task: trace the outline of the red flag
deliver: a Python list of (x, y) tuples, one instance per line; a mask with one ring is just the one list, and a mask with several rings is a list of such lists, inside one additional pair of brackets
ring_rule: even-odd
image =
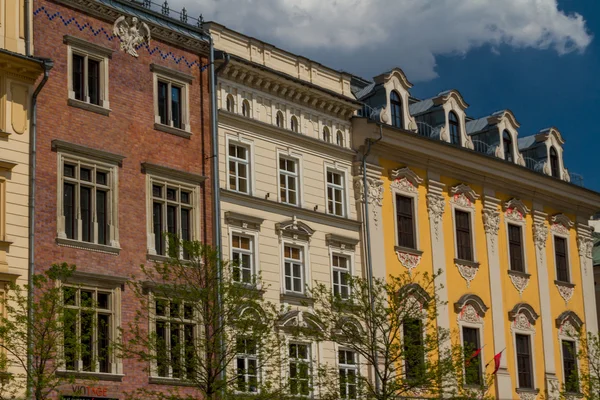
[(499, 369), (500, 365), (500, 362), (503, 350), (502, 350), (494, 356), (494, 361), (495, 365), (493, 374), (492, 375), (496, 374)]
[(466, 366), (468, 366), (472, 360), (478, 356), (481, 352), (483, 347), (480, 348), (474, 351), (472, 355), (466, 360), (465, 365)]

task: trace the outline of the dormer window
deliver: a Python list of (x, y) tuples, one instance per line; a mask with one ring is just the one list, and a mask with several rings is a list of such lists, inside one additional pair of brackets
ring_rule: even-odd
[(504, 160), (512, 162), (514, 158), (513, 157), (512, 141), (510, 133), (506, 130), (505, 131), (504, 129), (502, 141), (503, 139), (504, 153)]
[(551, 175), (554, 177), (558, 178), (560, 177), (559, 170), (559, 164), (558, 155), (554, 147), (550, 147), (550, 161)]
[(248, 101), (249, 100), (244, 100), (242, 104), (242, 115), (245, 117), (250, 117), (250, 105)]
[(276, 126), (280, 128), (283, 128), (284, 126), (284, 120), (283, 113), (280, 111), (278, 111), (276, 115)]
[(328, 127), (324, 127), (323, 130), (322, 134), (323, 134), (322, 138), (325, 142), (330, 143), (331, 141), (331, 135), (330, 131)]
[(451, 144), (460, 146), (461, 142), (460, 137), (460, 130), (459, 121), (457, 116), (452, 110), (449, 114), (448, 118), (449, 122), (449, 126), (450, 142)]
[(392, 91), (390, 95), (390, 102), (391, 112), (392, 126), (399, 128), (403, 128), (402, 104), (401, 99), (399, 95), (396, 91)]
[(290, 129), (294, 132), (298, 133), (299, 131), (299, 127), (298, 120), (296, 116), (292, 116), (290, 120)]

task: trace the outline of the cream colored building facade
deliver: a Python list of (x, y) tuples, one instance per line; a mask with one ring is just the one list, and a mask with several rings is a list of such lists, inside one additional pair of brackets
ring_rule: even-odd
[[(306, 288), (317, 282), (324, 283), (343, 296), (347, 274), (363, 276), (359, 239), (361, 226), (357, 216), (352, 177), (352, 169), (355, 153), (351, 148), (350, 118), (359, 107), (350, 92), (350, 76), (329, 69), (319, 64), (230, 30), (211, 22), (209, 29), (217, 49), (226, 51), (232, 59), (218, 77), (219, 142), (222, 243), (224, 257), (241, 262), (243, 267), (239, 278), (243, 283), (253, 274), (260, 275), (265, 285), (264, 299), (284, 307), (280, 322), (283, 327), (308, 321), (310, 317), (310, 301), (306, 296)], [(338, 361), (337, 347), (330, 343), (314, 343), (289, 339), (290, 357), (300, 362), (309, 361), (312, 372), (325, 363), (335, 367)], [(318, 387), (306, 393), (299, 389), (296, 394), (318, 396)]]

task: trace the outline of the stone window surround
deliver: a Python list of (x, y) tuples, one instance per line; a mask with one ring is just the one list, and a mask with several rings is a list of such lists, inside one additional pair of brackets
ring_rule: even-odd
[[(277, 148), (276, 150), (277, 190), (277, 200), (279, 203), (283, 203), (281, 198), (280, 175), (280, 169), (279, 162), (280, 158), (285, 158), (293, 160), (296, 162), (297, 170), (297, 204), (291, 204), (294, 206), (302, 208), (304, 206), (303, 191), (304, 186), (303, 183), (303, 157), (301, 153), (295, 151), (290, 148), (285, 149)], [(283, 204), (289, 204), (288, 202)]]
[[(286, 239), (281, 242), (280, 250), (281, 264), (281, 296), (303, 297), (302, 298), (306, 297), (307, 287), (310, 287), (311, 278), (310, 267), (309, 269), (310, 263), (309, 246), (308, 242), (304, 242), (297, 240), (292, 240)], [(301, 292), (289, 291), (286, 289), (285, 282), (285, 247), (287, 246), (300, 249), (301, 272), (302, 284)]]
[(413, 217), (413, 228), (415, 243), (415, 249), (409, 249), (401, 248), (408, 252), (413, 251), (422, 254), (420, 250), (419, 218), (419, 195), (418, 190), (419, 186), (424, 180), (407, 167), (391, 170), (390, 181), (390, 190), (392, 198), (394, 223), (394, 242), (396, 247), (398, 247), (398, 230), (396, 217), (397, 213), (396, 195), (407, 197), (412, 199)]
[[(118, 190), (119, 186), (118, 175), (119, 167), (125, 157), (120, 155), (100, 150), (55, 139), (52, 142), (52, 149), (57, 152), (58, 167), (57, 172), (57, 235), (56, 240), (59, 245), (117, 254), (120, 252), (118, 215), (118, 205), (119, 201)], [(63, 168), (65, 162), (82, 163), (90, 165), (98, 165), (109, 172), (110, 192), (109, 211), (108, 216), (110, 245), (104, 245), (91, 242), (86, 242), (67, 238), (65, 228), (63, 184)]]
[(239, 134), (226, 134), (225, 137), (226, 146), (225, 150), (227, 155), (225, 166), (226, 170), (225, 173), (227, 189), (230, 190), (229, 185), (229, 144), (232, 143), (236, 145), (245, 147), (248, 152), (248, 191), (247, 195), (253, 195), (255, 187), (256, 187), (255, 180), (254, 168), (255, 152), (254, 140), (244, 137), (246, 136)]
[[(455, 307), (455, 311), (457, 314), (457, 324), (459, 332), (461, 346), (464, 343), (463, 338), (463, 327), (478, 329), (479, 337), (479, 345), (482, 346), (485, 344), (484, 326), (485, 325), (484, 318), (485, 314), (481, 315), (477, 313), (478, 317), (478, 321), (469, 321), (461, 317), (464, 310), (468, 307), (476, 308), (469, 302), (466, 302), (460, 310), (456, 310), (456, 304)], [(485, 349), (483, 346), (479, 355), (482, 362), (480, 366), (481, 374), (483, 380), (484, 374), (484, 368), (483, 360), (485, 360)], [(463, 369), (463, 374), (465, 373)], [(464, 364), (463, 367), (464, 370)]]
[(341, 166), (338, 162), (333, 162), (324, 161), (324, 166), (325, 206), (325, 210), (324, 210), (327, 214), (338, 215), (334, 213), (329, 213), (328, 208), (328, 188), (327, 173), (330, 172), (337, 173), (342, 175), (342, 184), (343, 188), (342, 201), (343, 201), (342, 208), (342, 215), (337, 216), (343, 217), (347, 217), (349, 213), (349, 206), (350, 196), (348, 188), (350, 187), (350, 183), (349, 179), (350, 175), (350, 171), (349, 168)]
[(9, 243), (6, 230), (6, 186), (9, 180), (3, 175), (5, 174), (9, 175), (12, 170), (17, 164), (6, 160), (0, 159), (0, 179), (0, 243), (8, 244)]
[(332, 292), (333, 292), (333, 255), (344, 257), (348, 258), (348, 276), (355, 276), (356, 268), (354, 268), (355, 258), (355, 246), (358, 244), (358, 240), (347, 238), (332, 234), (326, 234), (326, 243), (328, 248), (329, 258), (331, 269), (330, 283)]
[[(555, 325), (557, 329), (557, 338), (560, 351), (561, 369), (564, 382), (565, 377), (563, 357), (562, 342), (563, 340), (575, 342), (575, 351), (578, 352), (580, 348), (580, 342), (579, 333), (583, 326), (583, 322), (575, 312), (571, 311), (564, 311), (555, 321)], [(576, 356), (577, 369), (580, 375), (581, 371), (581, 364), (579, 358)], [(576, 397), (579, 393), (575, 393)], [(581, 381), (579, 383), (581, 387)]]
[[(108, 115), (110, 111), (109, 94), (109, 62), (108, 60), (112, 58), (113, 50), (70, 35), (63, 35), (63, 43), (67, 45), (68, 104), (72, 106), (84, 109), (104, 115)], [(73, 90), (73, 84), (72, 80), (73, 74), (73, 53), (92, 58), (100, 62), (100, 105), (92, 104), (88, 102), (75, 99), (75, 94)]]
[[(318, 354), (322, 354), (321, 350), (321, 346), (312, 341), (304, 340), (301, 338), (292, 338), (286, 335), (286, 349), (289, 353), (289, 345), (294, 344), (305, 345), (308, 349), (308, 353), (307, 357), (309, 364), (308, 372), (309, 376), (309, 394), (306, 396), (297, 395), (295, 396), (301, 399), (304, 398), (311, 398), (315, 392), (314, 387), (312, 382), (313, 378), (314, 366), (315, 362), (318, 363), (314, 356)], [(285, 369), (285, 374), (289, 380), (290, 375), (289, 362)]]
[(191, 240), (200, 240), (201, 236), (201, 212), (202, 208), (200, 188), (206, 178), (203, 176), (150, 163), (142, 163), (142, 168), (146, 175), (146, 210), (147, 248), (148, 256), (155, 258), (164, 258), (164, 256), (157, 255), (154, 242), (153, 221), (153, 203), (152, 188), (153, 182), (176, 186), (191, 192), (192, 198), (190, 204), (192, 211), (192, 219)]
[[(155, 64), (150, 64), (150, 70), (153, 74), (153, 88), (154, 98), (153, 102), (154, 116), (154, 129), (181, 136), (188, 139), (191, 135), (190, 108), (190, 104), (189, 100), (190, 88), (194, 78), (193, 76), (182, 72)], [(181, 98), (182, 103), (181, 108), (182, 128), (178, 128), (161, 123), (160, 120), (158, 105), (158, 80), (178, 86), (182, 89)], [(169, 103), (169, 111), (171, 107)]]
[[(431, 302), (431, 298), (427, 298), (421, 295), (423, 292), (426, 293), (421, 286), (416, 283), (408, 285), (413, 286), (408, 290), (410, 290), (407, 295), (406, 301), (412, 303), (411, 307), (415, 307), (414, 303), (418, 304), (421, 311), (421, 315), (416, 315), (414, 319), (420, 319), (421, 323), (421, 334), (424, 346), (427, 341), (428, 319), (427, 303)], [(404, 324), (402, 324), (402, 328), (399, 333), (401, 343), (404, 343)], [(403, 375), (406, 379), (406, 369), (403, 369)], [(424, 361), (426, 361), (427, 354), (424, 353)], [(404, 362), (405, 360), (400, 361)], [(403, 289), (407, 287), (405, 286)]]
[[(557, 214), (551, 218), (549, 233), (551, 237), (552, 263), (555, 275), (555, 281), (556, 285), (565, 283), (573, 285), (573, 268), (571, 260), (572, 250), (570, 243), (570, 226), (565, 226), (565, 224), (573, 224), (562, 214)], [(569, 278), (569, 282), (563, 282), (558, 280), (556, 260), (555, 237), (557, 237), (565, 239), (567, 255), (566, 259)], [(565, 228), (567, 232), (561, 232), (554, 227), (561, 226)]]
[[(253, 277), (259, 276), (261, 272), (260, 267), (259, 235), (259, 233), (257, 230), (241, 229), (239, 227), (229, 226), (227, 232), (228, 236), (229, 252), (229, 260), (233, 260), (233, 236), (236, 235), (250, 239), (250, 250), (252, 262), (252, 270), (251, 272)], [(257, 289), (261, 290), (263, 288), (258, 286)]]
[[(528, 309), (529, 307), (522, 310), (515, 310), (516, 306), (509, 314), (511, 337), (513, 344), (514, 370), (516, 374), (515, 389), (519, 396), (524, 393), (536, 393), (540, 391), (537, 389), (537, 381), (535, 372), (536, 370), (536, 358), (534, 355), (536, 330), (535, 329), (535, 322), (538, 318), (537, 314), (532, 314)], [(526, 388), (518, 388), (518, 370), (517, 359), (516, 338), (516, 334), (526, 335), (530, 336), (530, 347), (532, 367), (532, 385), (534, 389)], [(529, 321), (529, 328), (526, 328), (519, 326), (519, 320), (523, 315)]]
[[(475, 219), (477, 214), (475, 203), (479, 197), (471, 188), (464, 184), (460, 184), (450, 188), (449, 192), (450, 200), (453, 235), (455, 262), (461, 273), (461, 275), (467, 282), (467, 286), (470, 287), (470, 282), (474, 279), (479, 267), (476, 245)], [(472, 255), (473, 260), (466, 260), (458, 259), (455, 213), (456, 210), (466, 212), (470, 214), (471, 237)], [(465, 266), (470, 269), (476, 268), (474, 273), (468, 279), (464, 274), (458, 265)], [(461, 198), (467, 199), (471, 203), (470, 206), (459, 204)]]

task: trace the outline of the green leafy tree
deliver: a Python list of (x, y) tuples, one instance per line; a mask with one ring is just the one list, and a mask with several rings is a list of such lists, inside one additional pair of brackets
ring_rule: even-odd
[(585, 335), (573, 334), (573, 342), (577, 341), (578, 345), (573, 354), (567, 353), (574, 350), (563, 348), (563, 357), (570, 359), (573, 364), (573, 372), (568, 376), (566, 376), (561, 388), (561, 396), (563, 399), (584, 398), (587, 400), (600, 400), (600, 335), (589, 332)]

